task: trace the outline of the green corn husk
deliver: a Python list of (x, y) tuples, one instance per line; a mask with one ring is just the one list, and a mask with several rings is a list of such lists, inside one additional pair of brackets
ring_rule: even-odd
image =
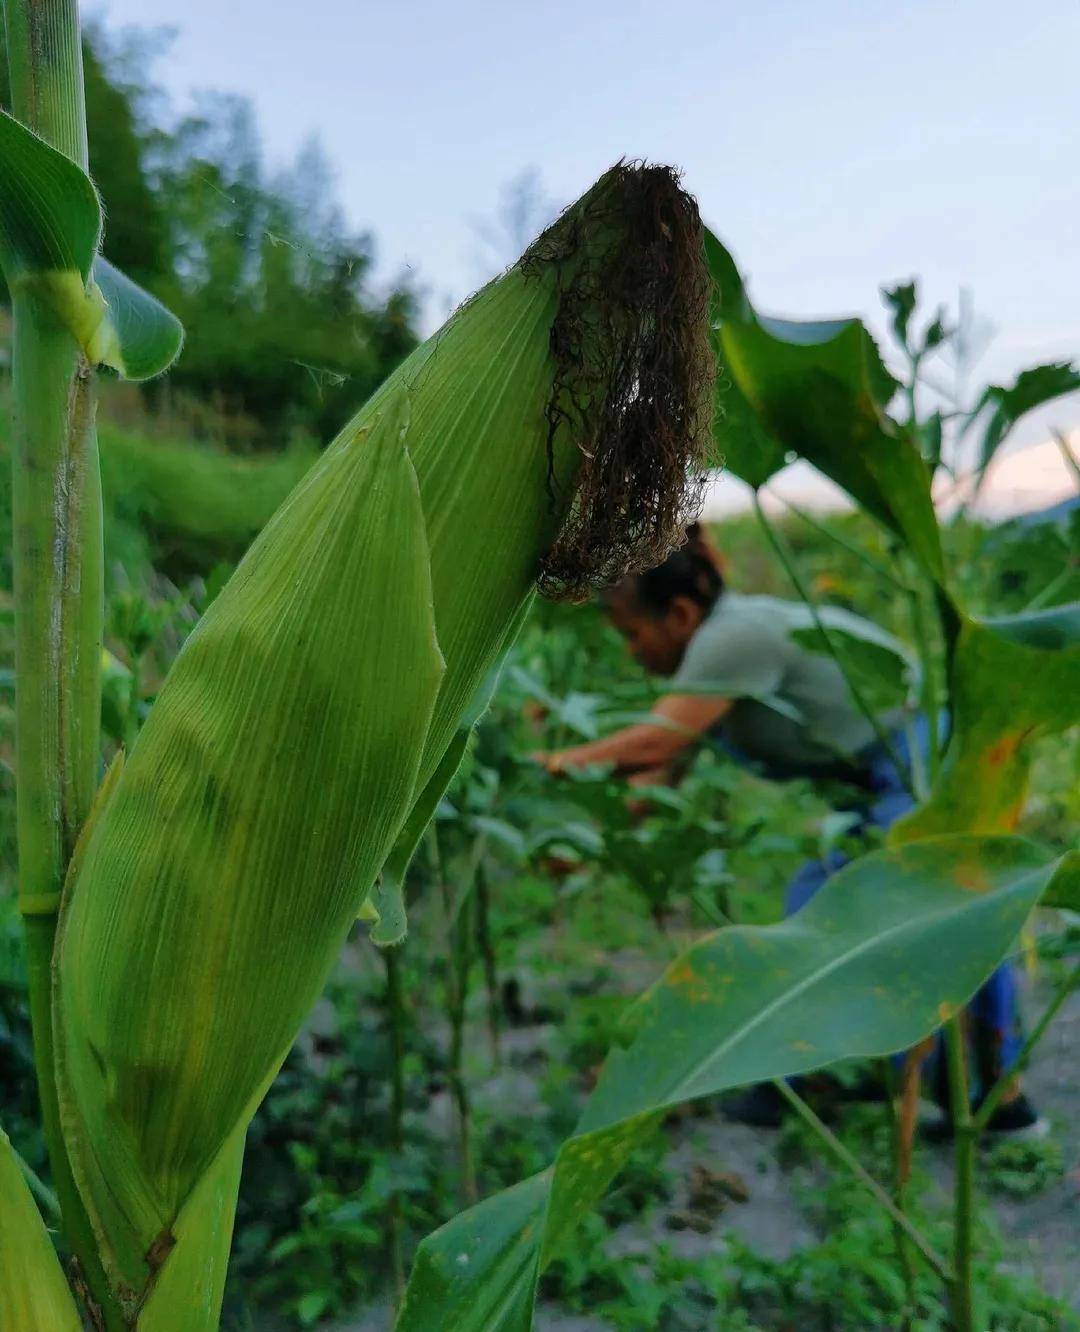
[(85, 837), (61, 914), (54, 999), (61, 1112), (73, 1169), (116, 1293), (133, 1318), (183, 1231), (177, 1217), (228, 1141), (241, 1134), (279, 1067), (410, 812), (430, 805), (433, 784), (445, 783), (457, 730), (539, 580), (556, 591), (580, 594), (594, 581), (654, 561), (678, 539), (709, 425), (708, 294), (696, 208), (666, 169), (619, 165), (562, 217), (507, 274), (487, 287), (409, 358), (343, 431), (271, 521), (180, 653), (124, 769)]

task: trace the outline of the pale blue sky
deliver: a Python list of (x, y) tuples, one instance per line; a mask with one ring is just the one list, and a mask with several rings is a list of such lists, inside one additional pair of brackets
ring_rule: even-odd
[[(682, 0), (640, 4), (607, 0), (513, 3), (314, 0), (288, 5), (246, 0), (99, 0), (87, 8), (116, 24), (175, 24), (180, 33), (156, 74), (179, 99), (194, 87), (234, 90), (252, 97), (271, 159), (285, 160), (315, 131), (337, 171), (340, 197), (351, 222), (375, 231), (384, 275), (409, 264), (428, 288), (431, 320), (477, 284), (477, 239), (470, 219), (494, 212), (503, 183), (534, 166), (551, 196), (568, 202), (622, 154), (674, 163), (750, 279), (753, 298), (767, 311), (797, 315), (860, 313), (882, 328), (878, 284), (918, 273), (930, 300), (952, 300), (963, 283), (999, 331), (980, 368), (989, 377), (1003, 377), (1034, 361), (1080, 355), (1080, 79), (1080, 5), (1074, 0), (966, 0), (948, 5), (912, 0), (886, 6), (877, 0), (762, 0), (737, 4)], [(1045, 438), (1047, 422), (1080, 427), (1080, 398), (1076, 395), (1029, 424), (1020, 439)]]

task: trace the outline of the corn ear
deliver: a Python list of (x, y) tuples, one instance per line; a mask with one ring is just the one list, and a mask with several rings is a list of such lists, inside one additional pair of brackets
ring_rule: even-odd
[(61, 1107), (72, 1164), (112, 1284), (130, 1317), (151, 1309), (155, 1291), (183, 1262), (185, 1208), (246, 1125), (290, 1046), (381, 866), (400, 877), (415, 838), (459, 759), (470, 711), (540, 580), (544, 589), (581, 596), (594, 581), (655, 561), (681, 536), (710, 422), (708, 291), (696, 208), (667, 169), (617, 166), (532, 246), (516, 267), (482, 291), (409, 358), (344, 429), (267, 527), (180, 654), (105, 806), (96, 819), (62, 909), (53, 994)]
[(6, 1134), (0, 1129), (0, 1332), (81, 1332), (82, 1324), (55, 1251)]
[(301, 484), (266, 529), (183, 649), (108, 801), (97, 816), (61, 916), (54, 1009), (62, 1121), (77, 1180), (119, 1297), (133, 1309), (172, 1245), (172, 1225), (195, 1184), (260, 1098), (283, 1058), (410, 804), (442, 665), (433, 625), (428, 551), (415, 474), (404, 444), (408, 400), (400, 390)]

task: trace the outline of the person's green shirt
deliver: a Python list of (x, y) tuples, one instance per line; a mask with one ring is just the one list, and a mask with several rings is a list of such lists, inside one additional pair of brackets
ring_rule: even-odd
[[(740, 755), (778, 776), (841, 774), (875, 739), (874, 728), (856, 705), (836, 660), (792, 637), (799, 630), (815, 630), (813, 615), (805, 605), (766, 596), (751, 596), (725, 591), (695, 632), (671, 684), (671, 692), (714, 692), (734, 701), (718, 726), (724, 740)], [(915, 669), (903, 645), (875, 625), (838, 607), (821, 607), (824, 626), (886, 647), (900, 658), (911, 673)], [(895, 725), (900, 718), (895, 714), (881, 718), (885, 727)]]

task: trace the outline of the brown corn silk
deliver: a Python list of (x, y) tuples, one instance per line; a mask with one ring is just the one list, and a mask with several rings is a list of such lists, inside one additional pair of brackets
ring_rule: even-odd
[(708, 291), (696, 208), (667, 168), (617, 165), (508, 272), (485, 288), (402, 365), (340, 434), (266, 527), (179, 655), (123, 770), (86, 834), (62, 911), (54, 997), (61, 1110), (74, 1171), (114, 1287), (131, 1317), (152, 1303), (201, 1231), (228, 1231), (239, 1143), (414, 804), (422, 808), (473, 697), (500, 654), (540, 576), (550, 590), (579, 596), (594, 582), (654, 562), (676, 543), (696, 497), (709, 423)]

